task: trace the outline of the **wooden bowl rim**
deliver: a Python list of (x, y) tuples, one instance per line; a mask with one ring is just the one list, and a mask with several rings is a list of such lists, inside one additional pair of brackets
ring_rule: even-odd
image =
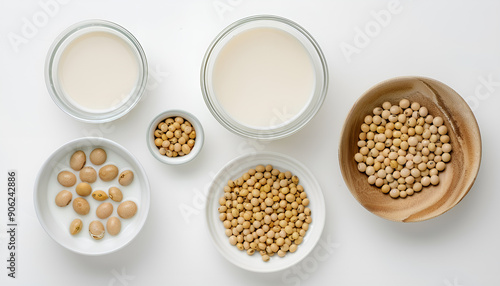
[[(440, 81), (431, 78), (420, 76), (399, 76), (382, 81), (374, 85), (364, 92), (355, 102), (347, 114), (341, 132), (339, 139), (338, 156), (338, 161), (344, 182), (355, 199), (367, 210), (376, 215), (385, 219), (397, 222), (415, 222), (428, 220), (436, 217), (450, 210), (462, 200), (468, 193), (474, 184), (476, 180), (480, 167), (482, 159), (482, 141), (480, 129), (474, 114), (470, 107), (458, 92), (449, 86)], [(382, 212), (376, 213), (367, 208), (357, 196), (358, 192), (348, 176), (342, 165), (343, 160), (346, 155), (343, 154), (344, 144), (347, 130), (348, 120), (353, 118), (352, 117), (353, 112), (361, 101), (366, 97), (370, 95), (375, 91), (386, 85), (408, 81), (416, 81), (414, 80), (420, 81), (427, 85), (426, 81), (441, 86), (450, 90), (451, 91), (448, 95), (461, 102), (462, 105), (466, 106), (466, 110), (471, 116), (466, 120), (476, 129), (470, 132), (477, 132), (478, 136), (474, 139), (478, 141), (470, 144), (478, 146), (473, 150), (478, 154), (476, 167), (467, 171), (471, 174), (471, 178), (467, 183), (469, 184), (463, 187), (463, 193), (457, 201), (441, 212), (433, 215), (420, 217), (416, 218), (411, 215), (404, 218), (399, 218), (391, 217), (389, 213)], [(460, 117), (464, 117), (464, 114), (459, 114)]]

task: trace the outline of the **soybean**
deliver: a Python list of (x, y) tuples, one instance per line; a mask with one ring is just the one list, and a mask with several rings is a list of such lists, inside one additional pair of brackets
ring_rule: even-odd
[(96, 212), (97, 217), (101, 219), (104, 219), (108, 217), (112, 214), (113, 210), (113, 206), (111, 203), (107, 202), (105, 203), (103, 203), (97, 207)]
[(92, 193), (92, 196), (95, 200), (102, 201), (106, 200), (108, 197), (108, 196), (104, 191), (100, 190), (97, 190)]
[(78, 171), (80, 171), (84, 166), (86, 162), (86, 156), (84, 152), (80, 150), (78, 151), (77, 151), (71, 156), (70, 161), (70, 166), (73, 170)]
[(66, 206), (71, 202), (72, 198), (72, 193), (66, 190), (63, 190), (56, 195), (55, 200), (56, 205), (60, 207), (64, 207)]
[(73, 208), (75, 211), (77, 213), (81, 215), (85, 215), (89, 213), (90, 209), (90, 206), (87, 200), (83, 198), (79, 197), (73, 200)]
[(92, 238), (96, 240), (99, 240), (103, 238), (105, 233), (104, 226), (100, 221), (92, 221), (89, 226), (89, 233)]
[[(110, 187), (107, 192), (100, 190), (93, 191), (91, 184), (100, 180), (104, 182), (109, 182), (118, 177), (118, 183), (124, 186), (130, 185), (134, 179), (134, 174), (132, 170), (126, 170), (119, 174), (119, 170), (117, 166), (110, 164), (100, 167), (98, 172), (91, 166), (86, 166), (86, 155), (84, 151), (78, 150), (71, 155), (68, 166), (79, 174), (75, 175), (71, 170), (65, 170), (58, 173), (57, 180), (61, 185), (69, 188), (76, 184), (78, 175), (81, 181), (76, 185), (75, 190), (79, 196), (73, 199), (73, 195), (69, 190), (64, 190), (58, 193), (55, 198), (55, 202), (57, 206), (62, 207), (69, 205), (72, 201), (74, 211), (81, 216), (87, 215), (90, 211), (90, 204), (84, 197), (91, 195), (96, 201), (105, 201), (108, 197), (114, 201), (122, 203), (117, 207), (117, 215), (125, 219), (133, 217), (137, 212), (137, 206), (135, 202), (131, 201), (122, 202), (124, 196), (121, 190), (115, 186)], [(106, 229), (109, 234), (114, 236), (119, 234), (121, 230), (121, 220), (117, 217), (112, 216), (114, 209), (113, 203), (108, 202), (103, 202), (96, 208), (95, 213), (96, 218), (103, 220), (107, 218)], [(189, 134), (193, 132), (191, 124), (178, 119), (166, 122), (171, 126), (189, 131), (187, 134), (183, 134), (174, 139), (179, 140), (181, 147), (181, 154), (188, 149), (182, 150), (182, 144), (189, 144), (190, 148), (194, 146), (194, 141), (189, 139)], [(96, 220), (89, 224), (89, 233), (92, 238), (96, 240), (100, 240), (104, 237), (105, 231), (104, 224), (100, 221)], [(105, 163), (107, 159), (107, 152), (101, 148), (96, 148), (90, 154), (89, 158), (93, 165), (101, 165)], [(76, 218), (69, 224), (69, 230), (71, 235), (75, 235), (79, 233), (83, 227), (83, 223), (80, 218)], [(162, 147), (169, 148), (173, 146), (168, 139), (166, 134), (158, 129), (156, 133), (162, 141)], [(236, 236), (238, 249), (249, 249), (249, 244), (243, 244), (242, 237)], [(240, 232), (244, 229), (240, 226), (239, 230)], [(164, 129), (169, 126), (160, 126)], [(173, 132), (170, 138), (174, 137)]]
[(60, 184), (65, 187), (71, 187), (75, 185), (76, 181), (76, 177), (72, 172), (68, 171), (63, 171), (58, 174), (57, 179)]
[(92, 191), (92, 189), (91, 185), (85, 182), (81, 182), (83, 183), (79, 183), (76, 187), (76, 193), (79, 195), (84, 197), (90, 195)]
[(134, 178), (134, 174), (131, 170), (127, 170), (125, 171), (124, 171), (120, 174), (118, 179), (119, 183), (123, 186), (127, 186), (131, 184)]
[(87, 166), (83, 168), (82, 168), (79, 173), (79, 176), (82, 182), (94, 183), (97, 179), (97, 173), (93, 167)]
[(100, 168), (99, 173), (99, 175), (100, 179), (106, 182), (111, 181), (117, 177), (118, 173), (118, 168), (114, 165), (107, 165)]
[(121, 202), (123, 198), (123, 195), (120, 189), (116, 187), (110, 187), (108, 191), (109, 197), (112, 200), (117, 202)]
[(178, 116), (179, 117), (169, 117), (161, 121), (157, 126), (157, 128), (154, 132), (153, 140), (158, 149), (160, 154), (170, 157), (178, 157), (188, 155), (193, 149), (195, 144), (196, 134), (191, 123), (183, 118)]
[(114, 236), (118, 234), (121, 230), (121, 221), (116, 217), (111, 217), (107, 220), (106, 227), (107, 231), (109, 234)]
[(71, 222), (70, 227), (70, 234), (73, 235), (74, 235), (80, 232), (83, 226), (82, 220), (80, 219), (75, 219)]
[(107, 159), (107, 155), (106, 151), (101, 148), (96, 148), (91, 152), (89, 157), (91, 162), (95, 165), (100, 165), (104, 163)]
[(381, 107), (373, 108), (373, 115), (367, 115), (361, 125), (361, 132), (357, 144), (359, 151), (353, 156), (359, 171), (367, 175), (367, 182), (371, 185), (381, 188), (381, 192), (387, 194), (393, 198), (404, 198), (420, 191), (423, 187), (440, 184), (438, 173), (446, 170), (446, 163), (451, 160), (452, 147), (445, 122), (442, 117), (430, 115), (427, 108), (422, 106), (417, 102), (411, 102), (407, 99), (402, 99), (398, 104), (393, 105), (389, 102), (384, 102)]
[[(309, 204), (311, 204), (304, 190), (303, 186), (299, 184), (299, 178), (293, 175), (290, 171), (282, 172), (271, 165), (259, 165), (249, 170), (236, 180), (230, 180), (224, 188), (224, 194), (219, 200), (219, 217), (222, 222), (231, 245), (235, 245), (239, 250), (246, 250), (248, 255), (253, 255), (257, 249), (264, 261), (269, 261), (271, 256), (277, 253), (279, 257), (284, 257), (287, 252), (293, 252), (297, 250), (297, 246), (301, 243), (312, 220)], [(373, 120), (367, 117), (368, 121)]]
[(135, 202), (131, 201), (126, 201), (124, 202), (123, 202), (118, 206), (117, 211), (118, 215), (122, 218), (127, 219), (132, 217), (136, 214), (137, 210), (137, 206)]

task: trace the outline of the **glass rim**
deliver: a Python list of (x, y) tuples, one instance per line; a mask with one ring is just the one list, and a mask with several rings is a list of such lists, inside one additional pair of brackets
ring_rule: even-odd
[[(209, 110), (218, 122), (231, 132), (245, 137), (262, 140), (269, 140), (280, 139), (291, 135), (297, 132), (305, 126), (315, 115), (319, 110), (323, 103), (328, 90), (328, 66), (323, 53), (319, 45), (309, 32), (295, 22), (279, 16), (271, 15), (254, 15), (236, 21), (224, 28), (214, 39), (209, 46), (204, 56), (202, 63), (200, 77), (200, 84), (204, 100)], [(211, 83), (208, 79), (209, 74), (210, 60), (219, 54), (213, 52), (224, 39), (238, 28), (250, 23), (260, 21), (272, 21), (284, 24), (298, 32), (307, 39), (306, 43), (302, 40), (293, 35), (301, 44), (310, 44), (316, 54), (312, 54), (308, 49), (315, 70), (319, 68), (320, 74), (316, 73), (317, 77), (321, 77), (321, 85), (315, 84), (315, 91), (306, 105), (304, 109), (297, 114), (294, 119), (283, 124), (264, 129), (246, 126), (233, 119), (220, 108), (217, 105), (217, 100), (210, 90)], [(309, 107), (313, 107), (308, 112), (304, 115)], [(312, 58), (317, 56), (317, 62)]]
[[(52, 99), (61, 110), (72, 117), (78, 120), (89, 123), (101, 123), (113, 121), (123, 116), (135, 107), (140, 100), (145, 91), (148, 77), (148, 65), (146, 56), (144, 51), (138, 40), (125, 28), (111, 21), (96, 19), (91, 19), (78, 22), (70, 26), (61, 32), (52, 43), (47, 53), (45, 65), (45, 80), (48, 91)], [(73, 40), (71, 37), (80, 32), (84, 32), (89, 28), (89, 32), (96, 31), (110, 32), (119, 37), (132, 49), (138, 63), (139, 75), (136, 85), (129, 95), (127, 100), (113, 109), (104, 112), (92, 113), (72, 104), (66, 99), (66, 95), (58, 91), (56, 87), (58, 76), (54, 76), (54, 70), (57, 70), (57, 65), (59, 61), (57, 55), (63, 51)]]

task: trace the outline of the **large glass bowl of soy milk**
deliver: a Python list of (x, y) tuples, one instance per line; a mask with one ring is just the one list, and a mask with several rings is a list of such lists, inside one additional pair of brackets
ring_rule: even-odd
[(201, 71), (201, 87), (205, 102), (214, 117), (226, 128), (236, 134), (251, 138), (267, 140), (279, 139), (295, 133), (307, 124), (314, 116), (320, 108), (326, 95), (328, 86), (328, 70), (326, 61), (320, 47), (314, 39), (304, 28), (285, 18), (267, 15), (260, 15), (242, 19), (230, 25), (221, 32), (210, 45), (203, 60)]
[(112, 121), (129, 112), (139, 101), (146, 88), (148, 73), (147, 61), (144, 51), (135, 37), (123, 27), (112, 22), (101, 20), (88, 20), (71, 25), (57, 37), (48, 52), (45, 68), (45, 80), (50, 95), (59, 108), (71, 116), (85, 122), (99, 123)]

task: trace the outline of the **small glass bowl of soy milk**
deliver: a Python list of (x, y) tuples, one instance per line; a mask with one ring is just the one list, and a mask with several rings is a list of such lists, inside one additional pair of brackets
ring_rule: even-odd
[(137, 40), (131, 33), (121, 26), (112, 22), (101, 20), (87, 20), (70, 26), (58, 36), (50, 48), (47, 56), (45, 68), (45, 79), (48, 90), (53, 100), (64, 112), (77, 119), (85, 122), (100, 123), (112, 121), (128, 113), (139, 101), (146, 88), (148, 73), (147, 59), (141, 46)]
[(317, 42), (304, 28), (285, 18), (267, 15), (261, 15), (244, 18), (230, 25), (221, 32), (210, 45), (203, 60), (201, 71), (201, 87), (205, 102), (214, 117), (226, 128), (236, 134), (246, 137), (267, 140), (279, 139), (294, 134), (308, 123), (320, 109), (328, 90), (328, 70), (325, 58)]

